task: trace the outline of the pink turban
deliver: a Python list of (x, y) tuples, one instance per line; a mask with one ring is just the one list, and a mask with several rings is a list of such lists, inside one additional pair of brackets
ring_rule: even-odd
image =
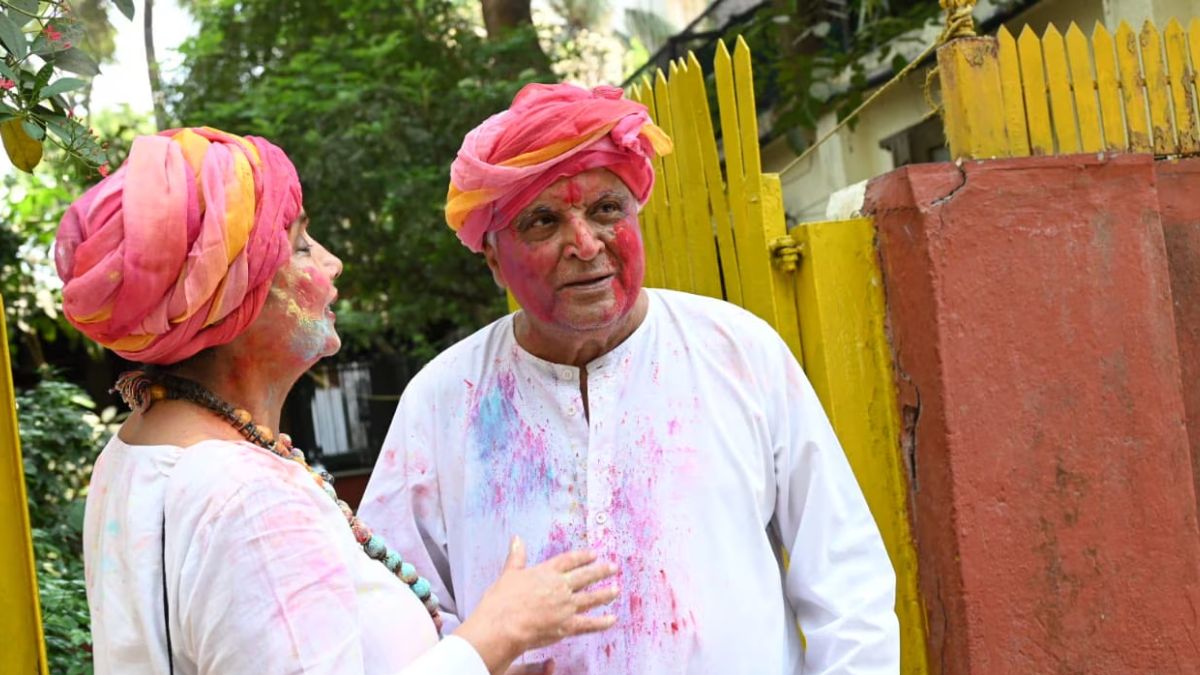
[(451, 179), (446, 208), (446, 221), (466, 246), (476, 252), (481, 251), (485, 234), (508, 226), (515, 216), (556, 180), (595, 168), (607, 168), (620, 178), (644, 206), (654, 182), (653, 153), (668, 154), (672, 148), (670, 139), (652, 123), (644, 105), (624, 98), (620, 88), (603, 86), (590, 91), (570, 84), (529, 84), (519, 92), (508, 110), (498, 113), (467, 134), (451, 168)]
[(168, 364), (184, 360), (202, 349), (232, 341), (258, 316), (277, 270), (290, 258), (287, 228), (299, 214), (303, 197), (296, 171), (282, 150), (261, 138), (237, 136), (207, 127), (166, 131), (156, 136), (137, 137), (123, 166), (89, 190), (68, 209), (57, 232), (55, 257), (58, 273), (64, 283), (63, 310), (68, 319), (87, 336), (125, 358), (143, 363)]

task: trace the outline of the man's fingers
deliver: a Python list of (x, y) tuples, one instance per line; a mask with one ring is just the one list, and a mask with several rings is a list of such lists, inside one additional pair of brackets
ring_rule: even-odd
[(597, 617), (581, 615), (574, 618), (568, 631), (570, 635), (576, 635), (599, 632), (612, 627), (616, 621), (616, 617), (612, 615), (606, 615)]
[(503, 569), (506, 571), (510, 570), (523, 569), (526, 564), (526, 552), (524, 543), (519, 536), (514, 536), (511, 541), (508, 555), (504, 564)]
[(613, 587), (601, 589), (593, 591), (576, 593), (574, 597), (577, 612), (585, 612), (597, 607), (611, 603), (619, 594), (619, 588)]

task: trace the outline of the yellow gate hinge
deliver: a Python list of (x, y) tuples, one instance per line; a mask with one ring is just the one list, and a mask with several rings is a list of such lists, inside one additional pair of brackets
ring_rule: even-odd
[(795, 272), (804, 250), (804, 243), (796, 241), (791, 235), (783, 235), (770, 241), (769, 246), (772, 260), (776, 267), (784, 272)]

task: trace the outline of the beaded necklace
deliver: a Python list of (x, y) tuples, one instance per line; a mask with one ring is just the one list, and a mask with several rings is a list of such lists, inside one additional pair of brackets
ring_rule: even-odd
[(166, 399), (187, 401), (206, 408), (228, 422), (250, 442), (285, 459), (295, 461), (308, 471), (316, 483), (340, 507), (355, 538), (369, 557), (379, 561), (410, 587), (429, 612), (439, 633), (442, 625), (439, 601), (428, 580), (417, 575), (415, 567), (402, 559), (399, 553), (391, 549), (379, 535), (373, 533), (354, 513), (350, 506), (338, 497), (332, 485), (333, 477), (326, 472), (318, 472), (308, 465), (301, 450), (294, 447), (289, 436), (283, 433), (275, 435), (269, 428), (255, 424), (247, 410), (233, 407), (199, 384), (187, 379), (163, 373), (149, 373), (140, 370), (123, 373), (117, 380), (114, 389), (131, 409), (145, 412), (155, 401)]

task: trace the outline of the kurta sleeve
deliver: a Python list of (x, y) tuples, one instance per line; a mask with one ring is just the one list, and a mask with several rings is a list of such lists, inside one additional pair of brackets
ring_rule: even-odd
[(445, 521), (434, 452), (437, 447), (433, 427), (438, 419), (430, 402), (434, 400), (429, 387), (429, 373), (425, 371), (414, 378), (403, 394), (366, 488), (358, 515), (394, 549), (416, 566), (418, 573), (428, 579), (441, 604), (444, 623), (442, 633), (449, 636), (461, 623), (454, 596), (450, 572)]
[[(172, 608), (176, 652), (195, 655), (197, 672), (202, 674), (239, 673), (351, 674), (365, 672), (361, 618), (350, 564), (310, 493), (279, 479), (258, 479), (246, 482), (217, 504), (207, 504), (187, 545), (167, 546), (168, 570), (181, 569), (175, 580), (169, 572), (168, 588), (177, 601)], [(405, 675), (448, 673), (487, 674), (483, 662), (466, 641), (451, 639), (440, 642), (397, 673)], [(410, 629), (394, 616), (396, 641), (404, 640)]]
[(895, 610), (895, 575), (877, 527), (845, 455), (811, 385), (785, 344), (772, 332), (773, 346), (764, 352), (769, 358), (762, 376), (768, 398), (766, 405), (772, 435), (776, 494), (773, 524), (790, 557), (785, 579), (785, 596), (796, 614), (806, 640), (805, 673), (899, 673), (899, 629)]

